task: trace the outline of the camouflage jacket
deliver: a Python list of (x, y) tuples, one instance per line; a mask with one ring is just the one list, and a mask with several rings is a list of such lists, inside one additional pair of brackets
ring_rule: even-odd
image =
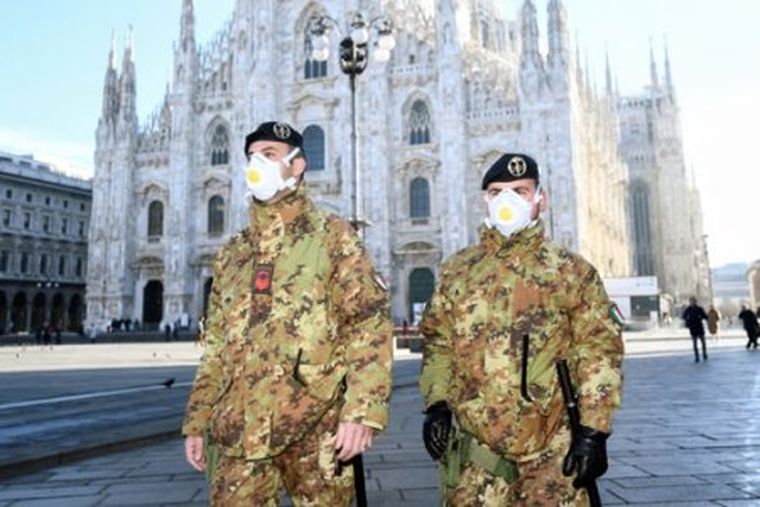
[(251, 227), (231, 239), (217, 254), (204, 334), (206, 346), (191, 392), (183, 429), (184, 435), (200, 435), (206, 428), (227, 455), (256, 459), (277, 455), (291, 444), (303, 438), (330, 407), (341, 403), (341, 421), (361, 423), (381, 431), (386, 426), (391, 385), (392, 332), (387, 291), (376, 275), (364, 247), (352, 228), (338, 217), (319, 211), (300, 188), (272, 205), (254, 204), (251, 208)]
[(420, 328), (425, 338), (423, 365), (420, 383), (427, 405), (444, 400), (451, 406), (461, 427), (502, 455), (521, 461), (535, 459), (566, 419), (555, 367), (557, 358), (567, 358), (580, 403), (582, 424), (606, 432), (610, 431), (612, 412), (620, 404), (622, 345), (620, 327), (613, 317), (614, 306), (610, 303), (596, 270), (582, 258), (544, 239), (543, 223), (506, 239), (496, 229), (482, 228), (480, 243), (462, 250), (444, 263), (437, 288), (423, 315)]

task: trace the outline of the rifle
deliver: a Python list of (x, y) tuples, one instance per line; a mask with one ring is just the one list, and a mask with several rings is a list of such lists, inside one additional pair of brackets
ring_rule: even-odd
[(365, 479), (363, 460), (363, 454), (358, 454), (352, 459), (352, 463), (354, 474), (354, 483), (356, 495), (356, 507), (367, 507), (367, 499)]
[[(578, 434), (580, 426), (580, 414), (577, 402), (577, 396), (574, 390), (570, 376), (567, 361), (563, 359), (556, 362), (556, 367), (564, 401), (566, 408), (570, 424), (571, 432), (573, 439)], [(601, 507), (601, 502), (597, 485), (593, 480), (586, 488), (591, 507)]]

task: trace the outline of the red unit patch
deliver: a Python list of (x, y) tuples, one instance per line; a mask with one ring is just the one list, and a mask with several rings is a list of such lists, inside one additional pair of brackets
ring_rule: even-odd
[(253, 283), (254, 294), (271, 294), (273, 266), (269, 265), (260, 265), (256, 267)]

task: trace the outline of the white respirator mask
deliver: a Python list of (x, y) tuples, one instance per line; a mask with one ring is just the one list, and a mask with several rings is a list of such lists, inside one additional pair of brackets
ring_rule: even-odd
[(292, 152), (285, 157), (282, 161), (274, 161), (269, 159), (262, 154), (257, 152), (251, 156), (245, 169), (245, 177), (247, 186), (250, 192), (257, 200), (265, 202), (274, 197), (277, 192), (286, 188), (294, 188), (297, 182), (296, 178), (292, 176), (286, 180), (283, 180), (280, 169), (280, 163), (282, 163), (287, 167), (300, 150), (299, 148), (295, 148)]
[(486, 199), (489, 215), (485, 223), (490, 227), (496, 228), (503, 236), (507, 238), (520, 231), (534, 225), (538, 221), (530, 219), (533, 205), (539, 203), (541, 199), (541, 191), (540, 186), (536, 190), (534, 197), (532, 201), (527, 201), (513, 190), (509, 189), (504, 189), (497, 195), (490, 199)]

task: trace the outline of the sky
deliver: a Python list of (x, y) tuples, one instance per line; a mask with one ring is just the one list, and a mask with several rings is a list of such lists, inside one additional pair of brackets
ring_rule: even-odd
[[(760, 31), (755, 24), (760, 17), (760, 2), (751, 0), (565, 0), (573, 47), (577, 44), (600, 90), (604, 87), (604, 60), (607, 52), (622, 94), (640, 94), (649, 81), (649, 47), (653, 47), (661, 75), (665, 39), (668, 47), (681, 116), (687, 167), (693, 171), (700, 189), (711, 264), (714, 268), (730, 262), (750, 262), (760, 258), (760, 236), (753, 213), (760, 198), (760, 167), (753, 151), (760, 111)], [(181, 0), (0, 0), (0, 69), (0, 149), (14, 153), (33, 153), (37, 159), (55, 163), (62, 171), (91, 177), (93, 166), (94, 134), (101, 106), (103, 81), (113, 32), (117, 35), (117, 55), (122, 54), (128, 25), (133, 25), (137, 80), (137, 108), (141, 123), (160, 104), (173, 62), (172, 44), (178, 38)], [(234, 0), (196, 0), (196, 39), (202, 44), (212, 36), (232, 14)], [(514, 19), (522, 2), (518, 0), (494, 0), (509, 18)], [(546, 0), (534, 0), (540, 15), (539, 27), (545, 37)], [(673, 195), (674, 201), (686, 198), (681, 195)]]

